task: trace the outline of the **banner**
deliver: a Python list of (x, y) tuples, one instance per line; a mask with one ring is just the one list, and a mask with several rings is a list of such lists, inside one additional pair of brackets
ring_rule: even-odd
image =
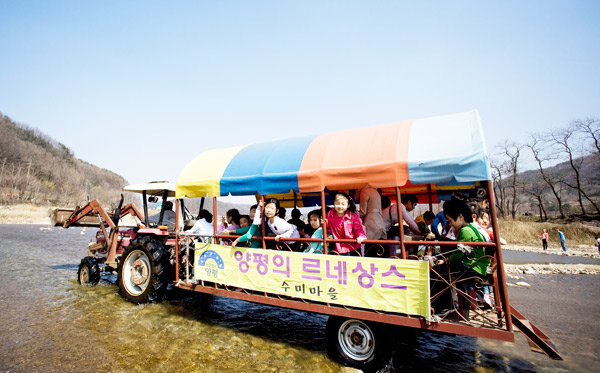
[(194, 270), (194, 279), (207, 281), (264, 292), (335, 304), (430, 317), (429, 266), (427, 261), (311, 254), (284, 251), (256, 249), (197, 243), (195, 251)]

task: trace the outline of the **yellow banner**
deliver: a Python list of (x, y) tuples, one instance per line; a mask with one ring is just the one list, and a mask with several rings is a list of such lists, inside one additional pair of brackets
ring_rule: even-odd
[(196, 244), (194, 270), (194, 280), (202, 280), (264, 292), (342, 305), (417, 315), (430, 317), (429, 268), (427, 261), (310, 254), (259, 249), (241, 248), (210, 244)]

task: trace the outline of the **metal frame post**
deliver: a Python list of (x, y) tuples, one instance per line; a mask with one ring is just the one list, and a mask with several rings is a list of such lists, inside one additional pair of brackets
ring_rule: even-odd
[(499, 225), (497, 220), (495, 199), (492, 181), (488, 180), (487, 183), (487, 188), (492, 227), (494, 234), (494, 239), (496, 246), (495, 254), (497, 263), (497, 278), (501, 285), (500, 287), (502, 302), (502, 306), (505, 316), (508, 330), (512, 332), (513, 328), (506, 282), (501, 249)]

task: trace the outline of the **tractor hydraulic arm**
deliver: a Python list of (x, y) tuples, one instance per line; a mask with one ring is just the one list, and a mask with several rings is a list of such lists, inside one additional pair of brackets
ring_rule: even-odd
[(62, 227), (67, 228), (71, 225), (74, 224), (81, 219), (92, 212), (95, 212), (98, 216), (99, 221), (100, 219), (100, 225), (102, 226), (106, 223), (111, 229), (115, 226), (111, 219), (108, 215), (102, 208), (97, 200), (93, 200), (83, 207), (77, 208), (65, 222)]
[(129, 214), (130, 214), (137, 217), (140, 221), (144, 221), (143, 215), (133, 203), (130, 203), (123, 207), (121, 211), (121, 217), (125, 216)]

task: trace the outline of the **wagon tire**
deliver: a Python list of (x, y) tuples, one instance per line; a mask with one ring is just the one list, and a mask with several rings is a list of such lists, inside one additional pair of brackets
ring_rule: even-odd
[(161, 242), (151, 237), (143, 237), (133, 241), (124, 251), (120, 258), (117, 271), (118, 275), (118, 285), (120, 294), (127, 300), (136, 304), (154, 302), (160, 302), (165, 294), (169, 283), (169, 274), (172, 272), (170, 266), (168, 253)]
[(331, 357), (335, 360), (340, 362), (346, 366), (350, 366), (368, 372), (372, 372), (379, 369), (389, 362), (391, 358), (392, 348), (389, 338), (380, 324), (356, 319), (352, 319), (334, 316), (330, 316), (327, 322), (326, 330), (328, 351)]
[(93, 286), (99, 283), (100, 277), (100, 269), (98, 264), (95, 258), (91, 256), (87, 256), (81, 260), (78, 269), (78, 283), (81, 285), (88, 285)]

